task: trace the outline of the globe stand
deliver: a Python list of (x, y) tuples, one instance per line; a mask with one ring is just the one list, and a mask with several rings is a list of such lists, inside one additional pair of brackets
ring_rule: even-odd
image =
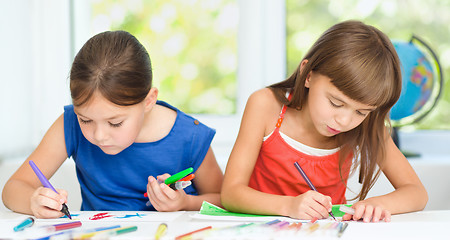
[(398, 127), (393, 127), (392, 136), (392, 138), (395, 144), (400, 150), (405, 157), (408, 158), (415, 158), (420, 157), (420, 154), (416, 152), (406, 151), (401, 149), (400, 146), (400, 142), (398, 132)]

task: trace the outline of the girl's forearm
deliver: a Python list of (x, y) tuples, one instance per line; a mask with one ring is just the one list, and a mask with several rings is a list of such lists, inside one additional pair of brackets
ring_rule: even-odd
[(2, 194), (2, 199), (5, 206), (12, 211), (27, 214), (33, 214), (30, 207), (31, 197), (35, 189), (29, 185), (19, 180), (10, 179), (5, 185)]
[(261, 192), (253, 189), (247, 186), (234, 186), (229, 188), (228, 190), (224, 189), (222, 191), (222, 204), (229, 210), (235, 212), (239, 212), (251, 214), (272, 215), (280, 215), (285, 216), (289, 215), (288, 210), (288, 202), (291, 197), (287, 196), (283, 196), (270, 194)]
[(424, 209), (427, 203), (428, 199), (428, 195), (424, 187), (412, 184), (410, 184), (401, 187), (388, 194), (380, 196), (367, 199), (367, 201), (372, 201), (380, 204), (387, 210), (392, 214), (397, 214), (410, 212), (419, 211)]

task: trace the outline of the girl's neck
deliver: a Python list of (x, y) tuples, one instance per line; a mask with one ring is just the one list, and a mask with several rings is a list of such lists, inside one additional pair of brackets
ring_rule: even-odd
[[(293, 126), (293, 128), (289, 127), (289, 128), (294, 130), (289, 132), (295, 132), (295, 139), (302, 143), (311, 147), (322, 149), (333, 149), (337, 147), (336, 138), (335, 136), (331, 137), (325, 136), (319, 133), (316, 128), (311, 118), (309, 109), (306, 103), (303, 108), (299, 110), (292, 108), (288, 108), (287, 112), (287, 117), (292, 119), (287, 121), (287, 122), (291, 123), (287, 126)], [(283, 125), (285, 122), (283, 120)]]
[(136, 140), (136, 142), (154, 142), (160, 140), (165, 137), (169, 134), (175, 122), (177, 115), (177, 113), (173, 110), (158, 104), (155, 104), (151, 110), (145, 114), (143, 125), (141, 131)]

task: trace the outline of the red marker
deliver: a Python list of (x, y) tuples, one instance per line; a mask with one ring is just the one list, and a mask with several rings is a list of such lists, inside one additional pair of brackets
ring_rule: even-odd
[(179, 180), (180, 181), (190, 181), (195, 178), (195, 174), (191, 174)]
[(79, 221), (75, 221), (73, 222), (63, 223), (50, 226), (46, 227), (46, 230), (49, 231), (59, 231), (73, 228), (80, 227), (81, 227), (82, 223)]

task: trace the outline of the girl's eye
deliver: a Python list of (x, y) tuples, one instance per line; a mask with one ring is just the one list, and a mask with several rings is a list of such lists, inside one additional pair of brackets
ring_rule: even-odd
[(356, 111), (358, 115), (363, 116), (363, 117), (367, 116), (367, 113), (363, 113), (359, 111)]
[(341, 105), (336, 104), (332, 101), (330, 99), (330, 104), (334, 107), (341, 107)]
[(93, 121), (91, 120), (84, 120), (80, 118), (79, 117), (80, 122), (84, 124), (88, 124), (89, 123)]
[(123, 122), (124, 121), (117, 123), (116, 124), (110, 123), (109, 123), (111, 127), (117, 128), (118, 127), (122, 126)]

